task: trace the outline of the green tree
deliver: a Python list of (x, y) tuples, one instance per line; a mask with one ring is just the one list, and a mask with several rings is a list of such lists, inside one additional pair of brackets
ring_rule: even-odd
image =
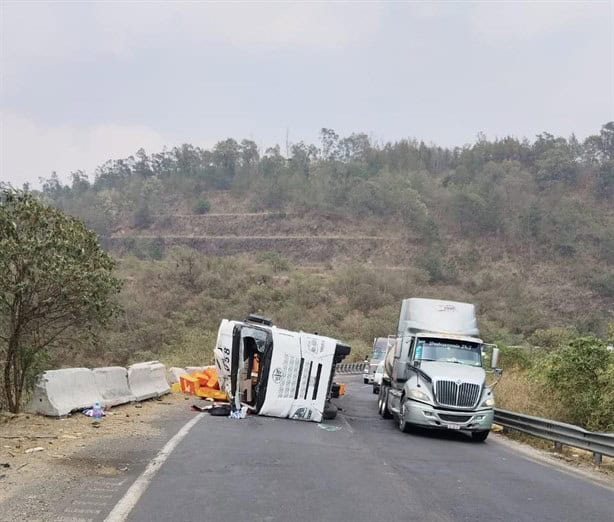
[(114, 313), (113, 297), (120, 290), (120, 282), (113, 275), (115, 262), (99, 247), (96, 234), (86, 229), (82, 223), (56, 209), (45, 205), (29, 193), (4, 189), (0, 194), (0, 358), (3, 362), (3, 401), (11, 412), (19, 411), (25, 384), (42, 359), (61, 343), (76, 339), (83, 341), (92, 336), (96, 325), (106, 322)]
[(606, 404), (606, 397), (613, 397), (613, 383), (607, 377), (611, 377), (614, 356), (607, 350), (604, 342), (597, 338), (588, 336), (575, 338), (566, 346), (549, 354), (540, 367), (546, 382), (562, 403), (568, 413), (570, 422), (576, 423), (588, 429), (599, 430), (611, 428), (614, 423), (612, 404)]

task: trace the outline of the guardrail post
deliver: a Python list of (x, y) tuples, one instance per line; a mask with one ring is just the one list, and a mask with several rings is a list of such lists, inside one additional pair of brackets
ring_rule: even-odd
[(594, 452), (593, 455), (593, 461), (596, 466), (600, 466), (602, 462), (602, 454), (600, 453)]
[(555, 442), (554, 445), (554, 450), (559, 453), (561, 453), (562, 452), (563, 444), (559, 442)]

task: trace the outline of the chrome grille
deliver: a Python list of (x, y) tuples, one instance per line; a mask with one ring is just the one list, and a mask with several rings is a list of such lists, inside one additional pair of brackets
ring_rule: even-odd
[(459, 415), (443, 414), (439, 413), (439, 418), (444, 421), (460, 423), (464, 423), (471, 419), (472, 415)]
[(458, 384), (453, 381), (436, 381), (436, 398), (439, 404), (448, 406), (461, 407), (474, 407), (479, 399), (480, 386), (476, 384), (466, 383), (462, 383)]

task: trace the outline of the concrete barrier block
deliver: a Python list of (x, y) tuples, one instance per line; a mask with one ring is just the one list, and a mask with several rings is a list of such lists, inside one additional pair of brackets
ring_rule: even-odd
[(201, 372), (207, 367), (205, 366), (189, 366), (185, 368), (185, 372), (191, 374), (195, 372)]
[(44, 372), (38, 376), (34, 387), (32, 399), (27, 409), (29, 411), (49, 416), (61, 416), (66, 415), (73, 411), (90, 407), (97, 401), (102, 402), (102, 398), (97, 388), (92, 370), (85, 368), (69, 368), (71, 369), (52, 370)]
[(167, 380), (170, 385), (180, 382), (180, 376), (189, 372), (184, 368), (176, 367), (172, 367), (167, 370)]
[(170, 387), (166, 377), (166, 369), (164, 365), (157, 361), (152, 361), (148, 362), (134, 364), (128, 367), (128, 383), (130, 391), (135, 397), (137, 401), (140, 401), (160, 396), (164, 394), (170, 393)]
[(93, 369), (94, 378), (96, 386), (102, 398), (102, 404), (106, 408), (135, 401), (135, 396), (130, 390), (128, 384), (128, 372), (126, 368), (120, 367), (103, 367)]

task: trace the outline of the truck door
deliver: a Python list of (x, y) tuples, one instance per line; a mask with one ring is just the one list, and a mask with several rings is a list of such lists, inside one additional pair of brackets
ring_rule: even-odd
[(218, 331), (218, 335), (214, 352), (214, 358), (221, 390), (225, 391), (231, 398), (233, 389), (232, 376), (233, 346), (233, 336), (236, 322), (223, 319)]
[(400, 386), (396, 386), (401, 388), (403, 384), (408, 378), (407, 362), (409, 361), (409, 353), (413, 337), (409, 336), (405, 336), (405, 337), (397, 339), (395, 350), (395, 355), (392, 380)]

